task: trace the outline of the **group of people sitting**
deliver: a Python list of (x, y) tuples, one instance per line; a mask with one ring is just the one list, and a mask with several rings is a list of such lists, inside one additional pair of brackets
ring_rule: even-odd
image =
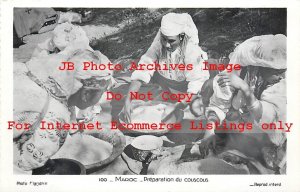
[[(189, 119), (205, 118), (208, 122), (251, 122), (254, 127), (251, 132), (239, 133), (220, 133), (214, 129), (206, 130), (203, 137), (196, 143), (203, 158), (210, 149), (221, 143), (228, 149), (236, 149), (246, 156), (257, 159), (266, 167), (280, 173), (285, 173), (285, 158), (286, 136), (281, 132), (265, 132), (259, 127), (263, 123), (285, 121), (286, 109), (286, 84), (285, 80), (286, 62), (286, 35), (265, 35), (253, 37), (238, 45), (230, 56), (230, 63), (239, 64), (243, 67), (240, 71), (220, 72), (215, 78), (210, 78), (208, 70), (203, 70), (203, 62), (207, 60), (207, 55), (199, 46), (198, 30), (190, 15), (186, 13), (168, 13), (162, 17), (161, 26), (150, 47), (141, 58), (139, 63), (151, 63), (156, 62), (162, 64), (180, 63), (193, 65), (193, 70), (181, 70), (177, 69), (161, 70), (137, 70), (132, 73), (130, 86), (128, 92), (139, 91), (142, 85), (150, 83), (157, 83), (162, 89), (175, 93), (181, 92), (194, 94), (191, 103), (185, 101), (174, 103), (172, 107), (174, 111), (184, 110), (184, 118)], [(112, 72), (108, 70), (82, 70), (81, 64), (85, 61), (92, 61), (96, 63), (109, 63), (108, 58), (98, 51), (91, 48), (85, 33), (80, 27), (67, 23), (58, 25), (54, 30), (52, 38), (37, 46), (30, 61), (23, 63), (14, 63), (14, 120), (21, 123), (28, 122), (32, 124), (30, 131), (14, 130), (14, 161), (16, 169), (28, 171), (42, 166), (58, 151), (65, 141), (68, 132), (63, 130), (38, 130), (39, 125), (42, 120), (57, 122), (71, 122), (76, 120), (75, 106), (81, 109), (85, 109), (98, 103), (103, 93), (111, 88), (115, 83)], [(130, 122), (132, 109), (131, 100), (127, 96), (123, 110), (126, 120)], [(75, 71), (58, 71), (61, 61), (69, 61), (75, 63)], [(274, 151), (277, 157), (269, 156), (265, 150)], [(230, 97), (224, 97), (223, 89), (231, 92)]]

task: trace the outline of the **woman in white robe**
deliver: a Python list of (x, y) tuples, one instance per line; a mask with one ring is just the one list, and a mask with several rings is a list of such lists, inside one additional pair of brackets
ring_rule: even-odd
[[(208, 79), (209, 75), (208, 71), (202, 70), (203, 65), (203, 61), (207, 59), (206, 53), (199, 47), (198, 31), (190, 15), (186, 13), (179, 14), (175, 13), (169, 13), (162, 17), (161, 26), (153, 42), (148, 50), (140, 59), (139, 64), (151, 64), (155, 62), (159, 63), (159, 65), (166, 64), (168, 65), (169, 70), (137, 70), (132, 73), (131, 79), (132, 81), (128, 93), (133, 92), (138, 92), (141, 86), (150, 82), (150, 80), (158, 84), (165, 90), (175, 93), (183, 92), (186, 93), (194, 94), (193, 99), (199, 91), (200, 92), (203, 83)], [(125, 117), (129, 123), (131, 119), (130, 115), (131, 113), (131, 101), (128, 95), (126, 99), (124, 109)], [(170, 64), (192, 64), (193, 69), (191, 70), (170, 69)], [(187, 102), (183, 101), (173, 105), (173, 108), (182, 109), (187, 106)]]

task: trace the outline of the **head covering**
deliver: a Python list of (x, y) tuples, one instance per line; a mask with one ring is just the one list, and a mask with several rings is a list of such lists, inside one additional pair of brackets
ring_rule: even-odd
[(114, 81), (112, 75), (113, 75), (113, 71), (107, 68), (103, 70), (83, 70), (83, 63), (88, 61), (90, 62), (91, 61), (96, 64), (106, 64), (110, 63), (109, 59), (99, 51), (83, 50), (85, 51), (78, 51), (77, 53), (75, 52), (69, 60), (70, 61), (77, 64), (75, 71), (74, 78), (74, 85), (72, 90), (71, 93), (72, 94), (76, 93), (81, 87), (83, 87), (91, 89), (102, 89), (103, 85), (104, 87), (106, 83), (112, 82)]
[(242, 66), (253, 66), (266, 67), (276, 69), (286, 69), (286, 36), (281, 34), (275, 35), (268, 35), (256, 36), (249, 39), (238, 45), (230, 57), (230, 63), (236, 64), (240, 64)]
[(190, 39), (191, 42), (198, 45), (199, 41), (198, 36), (198, 31), (196, 26), (193, 21), (191, 16), (189, 14), (185, 13), (168, 13), (162, 17), (160, 30), (164, 35), (169, 36), (174, 36), (178, 35), (182, 33), (186, 34)]
[(62, 51), (63, 50), (71, 44), (72, 44), (80, 42), (81, 46), (89, 46), (89, 40), (84, 30), (79, 26), (74, 25), (70, 23), (64, 23), (56, 26), (52, 33), (53, 33), (53, 43), (58, 49)]
[[(50, 90), (53, 95), (62, 98), (67, 98), (78, 91), (83, 85), (82, 80), (93, 78), (99, 80), (103, 79), (108, 80), (112, 78), (113, 71), (109, 70), (83, 70), (83, 66), (84, 62), (91, 61), (94, 63), (99, 64), (101, 63), (106, 64), (109, 62), (108, 58), (102, 54), (98, 51), (84, 50), (78, 50), (70, 56), (62, 55), (61, 54), (51, 55), (41, 58), (34, 58), (26, 63), (27, 67), (30, 72), (45, 88)], [(62, 61), (68, 61), (74, 63), (74, 70), (58, 70), (62, 65)]]

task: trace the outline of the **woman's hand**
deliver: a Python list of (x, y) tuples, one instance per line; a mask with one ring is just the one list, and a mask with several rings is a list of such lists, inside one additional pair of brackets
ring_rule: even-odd
[(198, 95), (197, 99), (196, 99), (190, 103), (190, 109), (192, 114), (196, 117), (198, 117), (204, 114), (205, 114), (205, 105), (203, 103), (203, 97), (199, 96)]
[(202, 159), (209, 155), (209, 151), (211, 150), (215, 151), (217, 136), (214, 134), (212, 134), (194, 143), (194, 145), (191, 150), (191, 154), (196, 154), (200, 155)]
[(209, 154), (210, 149), (214, 151), (215, 151), (217, 136), (214, 134), (212, 134), (207, 137), (202, 139), (201, 141), (200, 139), (199, 149), (201, 157), (204, 158)]
[(233, 88), (234, 89), (243, 89), (247, 86), (246, 82), (237, 75), (238, 74), (232, 73), (222, 73), (218, 74), (219, 77), (218, 81), (217, 81), (220, 87), (230, 86), (232, 91)]
[(213, 122), (207, 122), (210, 123), (213, 125), (213, 129), (209, 130), (206, 130), (206, 131), (202, 139), (194, 143), (194, 145), (190, 152), (192, 153), (190, 154), (197, 154), (197, 153), (202, 157), (200, 158), (204, 158), (209, 155), (210, 150), (212, 150), (215, 154), (216, 148), (216, 144), (220, 142), (220, 138), (214, 133), (215, 125)]

